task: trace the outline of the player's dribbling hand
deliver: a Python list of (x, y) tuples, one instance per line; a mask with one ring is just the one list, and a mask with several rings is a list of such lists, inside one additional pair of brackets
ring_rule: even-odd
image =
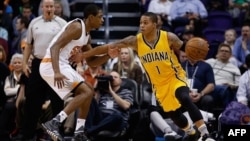
[(55, 73), (54, 76), (54, 86), (57, 86), (60, 90), (63, 86), (64, 88), (65, 83), (64, 80), (69, 78), (67, 78), (67, 77), (60, 73)]
[(120, 49), (112, 44), (109, 44), (108, 47), (108, 54), (110, 57), (111, 58), (115, 58), (119, 55), (120, 51)]

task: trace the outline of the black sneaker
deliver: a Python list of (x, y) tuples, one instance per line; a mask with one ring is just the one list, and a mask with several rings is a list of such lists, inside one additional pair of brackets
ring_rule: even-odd
[(42, 124), (42, 128), (51, 136), (52, 140), (55, 140), (64, 141), (63, 137), (60, 135), (59, 128), (61, 124), (59, 121), (60, 120), (54, 119), (51, 120), (46, 122)]
[(90, 141), (90, 139), (87, 139), (89, 138), (85, 135), (84, 131), (84, 127), (80, 127), (77, 131), (74, 132), (74, 135), (71, 141)]
[(211, 137), (209, 136), (211, 135), (206, 134), (202, 136), (201, 136), (198, 141), (216, 141)]

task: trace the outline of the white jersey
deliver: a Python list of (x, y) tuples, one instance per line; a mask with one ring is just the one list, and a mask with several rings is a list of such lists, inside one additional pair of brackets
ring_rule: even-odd
[(60, 50), (59, 61), (61, 63), (67, 63), (68, 65), (69, 61), (68, 60), (70, 56), (74, 54), (84, 45), (86, 45), (89, 39), (89, 35), (90, 34), (86, 35), (85, 26), (84, 22), (80, 19), (76, 19), (67, 23), (58, 34), (54, 37), (46, 51), (45, 58), (51, 58), (51, 56), (50, 49), (57, 40), (61, 35), (64, 31), (68, 25), (77, 20), (81, 22), (82, 28), (82, 34), (80, 38), (76, 40), (73, 40), (66, 45), (65, 47)]
[[(71, 21), (65, 25), (62, 29), (53, 39), (46, 51), (46, 54), (42, 61), (40, 65), (40, 73), (42, 77), (53, 89), (61, 98), (61, 99), (65, 99), (72, 91), (74, 89), (81, 83), (84, 81), (83, 77), (71, 67), (68, 60), (70, 56), (74, 54), (80, 50), (82, 46), (86, 45), (89, 39), (89, 35), (86, 35), (85, 26), (84, 22), (80, 19), (76, 19), (72, 21)], [(66, 46), (60, 49), (59, 60), (59, 64), (60, 72), (68, 78), (69, 79), (65, 80), (65, 84), (63, 88), (59, 89), (58, 88), (57, 86), (54, 86), (54, 71), (52, 66), (50, 49), (56, 41), (61, 35), (65, 30), (66, 27), (75, 20), (77, 20), (81, 22), (82, 28), (82, 34), (80, 38), (79, 39), (70, 41)]]

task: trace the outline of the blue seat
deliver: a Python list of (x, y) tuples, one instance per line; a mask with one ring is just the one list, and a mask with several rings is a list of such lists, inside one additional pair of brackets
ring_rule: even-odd
[(203, 37), (208, 41), (209, 45), (209, 51), (207, 55), (207, 59), (210, 58), (214, 58), (216, 56), (219, 44), (223, 42), (224, 42), (224, 35), (225, 29), (220, 29), (208, 27), (204, 29), (202, 33), (203, 33)]
[(210, 11), (208, 14), (207, 20), (208, 20), (207, 26), (210, 27), (221, 29), (228, 29), (233, 27), (233, 19), (231, 15), (226, 11), (220, 11), (214, 10), (216, 11)]
[(214, 28), (210, 27), (207, 27), (203, 29), (202, 33), (204, 37), (209, 43), (214, 41), (223, 42), (224, 40), (224, 35), (225, 29)]

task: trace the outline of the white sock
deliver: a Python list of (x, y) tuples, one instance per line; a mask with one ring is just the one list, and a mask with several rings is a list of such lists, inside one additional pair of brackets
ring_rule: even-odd
[(201, 135), (202, 136), (206, 134), (210, 134), (209, 133), (207, 129), (207, 126), (205, 124), (201, 125), (198, 129), (200, 131)]
[(69, 116), (63, 111), (62, 111), (57, 115), (60, 117), (59, 122), (61, 123)]
[(83, 126), (84, 128), (85, 124), (85, 121), (87, 120), (83, 119), (79, 119), (78, 117), (77, 121), (75, 131), (79, 129), (79, 128)]

